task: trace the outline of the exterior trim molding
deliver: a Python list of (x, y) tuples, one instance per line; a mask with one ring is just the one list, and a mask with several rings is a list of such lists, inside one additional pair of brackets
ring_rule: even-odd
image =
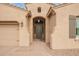
[(55, 6), (52, 8), (56, 9), (60, 8), (71, 5), (72, 4), (74, 3), (64, 3), (66, 4), (62, 4), (58, 6)]
[(46, 16), (48, 17), (52, 14), (55, 15), (56, 14), (54, 10), (53, 10), (51, 6), (48, 11)]

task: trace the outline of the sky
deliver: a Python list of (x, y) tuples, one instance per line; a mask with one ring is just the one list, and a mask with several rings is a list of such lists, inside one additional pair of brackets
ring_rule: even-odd
[(14, 5), (21, 8), (25, 9), (25, 4), (23, 3), (13, 3), (13, 5)]
[[(23, 3), (11, 3), (14, 5), (21, 8), (26, 9), (25, 6), (25, 4)], [(63, 3), (52, 3), (55, 4), (57, 6)]]

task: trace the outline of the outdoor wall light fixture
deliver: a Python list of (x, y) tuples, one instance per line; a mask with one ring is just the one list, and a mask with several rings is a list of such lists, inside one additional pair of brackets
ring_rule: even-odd
[(23, 27), (23, 22), (21, 22), (21, 27)]

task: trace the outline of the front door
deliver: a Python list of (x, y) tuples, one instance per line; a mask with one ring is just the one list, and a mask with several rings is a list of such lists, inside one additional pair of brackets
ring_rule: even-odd
[(34, 39), (42, 40), (40, 41), (45, 41), (45, 23), (43, 19), (37, 18), (35, 19), (34, 20), (33, 28), (35, 29), (33, 29), (34, 31), (33, 30), (34, 35), (33, 33)]
[(42, 38), (43, 34), (43, 28), (42, 24), (36, 24), (36, 38), (38, 39), (42, 39), (43, 37)]

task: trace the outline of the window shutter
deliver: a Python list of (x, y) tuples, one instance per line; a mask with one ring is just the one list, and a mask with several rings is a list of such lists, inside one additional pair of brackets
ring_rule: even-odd
[(76, 16), (70, 15), (69, 18), (69, 38), (76, 38)]

